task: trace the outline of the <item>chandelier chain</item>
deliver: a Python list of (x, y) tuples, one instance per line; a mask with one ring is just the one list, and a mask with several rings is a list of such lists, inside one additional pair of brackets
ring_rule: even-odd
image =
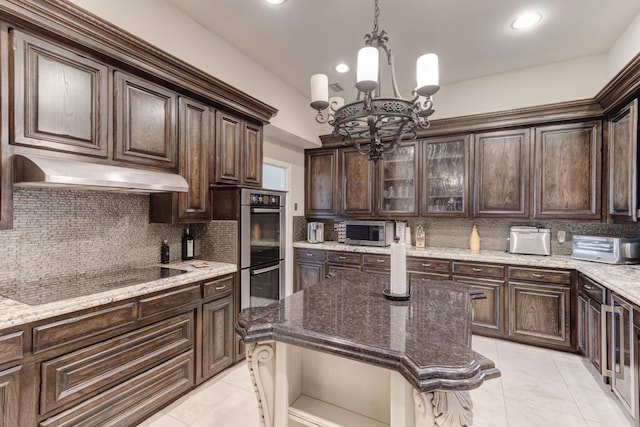
[(377, 34), (379, 28), (378, 27), (378, 19), (380, 12), (380, 10), (378, 4), (378, 0), (375, 0), (375, 4), (374, 23), (374, 27), (373, 32)]

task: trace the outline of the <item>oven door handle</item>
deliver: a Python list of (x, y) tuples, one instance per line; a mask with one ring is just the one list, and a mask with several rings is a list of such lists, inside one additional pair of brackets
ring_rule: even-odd
[(280, 268), (280, 265), (278, 264), (273, 266), (255, 270), (251, 270), (251, 275), (254, 276), (260, 274), (266, 273)]
[(251, 208), (251, 213), (277, 213), (280, 211), (280, 207), (275, 207), (277, 208)]

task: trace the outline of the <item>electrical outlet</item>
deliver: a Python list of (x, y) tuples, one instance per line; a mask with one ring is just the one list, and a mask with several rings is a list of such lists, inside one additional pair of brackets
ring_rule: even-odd
[(339, 229), (339, 223), (334, 223), (334, 231), (338, 231)]
[(557, 239), (558, 243), (564, 243), (566, 240), (566, 231), (562, 230), (559, 230), (557, 233)]

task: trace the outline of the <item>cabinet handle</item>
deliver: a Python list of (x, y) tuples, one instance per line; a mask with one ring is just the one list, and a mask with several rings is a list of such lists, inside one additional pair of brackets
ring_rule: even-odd
[(384, 263), (385, 261), (385, 259), (377, 259), (376, 261), (379, 263)]
[(481, 268), (474, 268), (476, 267), (472, 268), (472, 271), (477, 272), (481, 272), (484, 270)]
[(226, 285), (219, 285), (221, 286), (217, 286), (216, 285), (215, 290), (220, 291), (218, 290), (222, 290), (226, 288)]
[(535, 278), (543, 278), (544, 276), (544, 274), (542, 274), (532, 273), (532, 277)]
[(347, 256), (339, 256), (339, 259), (342, 260), (346, 260), (347, 258)]
[(595, 286), (587, 284), (585, 284), (584, 283), (583, 288), (587, 290), (592, 290), (596, 289)]
[(308, 257), (312, 257), (313, 255), (313, 253), (306, 253), (305, 255)]
[(429, 268), (427, 267), (431, 267), (431, 264), (429, 263), (422, 263), (421, 266)]

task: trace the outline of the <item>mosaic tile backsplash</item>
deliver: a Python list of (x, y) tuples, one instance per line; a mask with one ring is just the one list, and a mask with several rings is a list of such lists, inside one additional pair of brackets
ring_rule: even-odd
[[(181, 257), (181, 241), (184, 225), (148, 224), (149, 196), (145, 195), (54, 189), (34, 189), (16, 188), (14, 192), (14, 228), (10, 230), (0, 230), (0, 283), (25, 283), (41, 280), (72, 278), (80, 274), (98, 274), (128, 267), (139, 267), (160, 263), (160, 248), (162, 240), (168, 240), (171, 261), (179, 261)], [(192, 225), (192, 233), (196, 240), (195, 251), (196, 257), (216, 261), (236, 263), (237, 224), (234, 220)]]

